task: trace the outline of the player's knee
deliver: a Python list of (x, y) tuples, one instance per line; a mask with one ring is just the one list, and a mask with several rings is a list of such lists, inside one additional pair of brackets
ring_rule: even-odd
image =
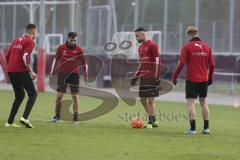
[(154, 103), (154, 98), (150, 98), (148, 99), (149, 103), (152, 103), (150, 104)]
[(56, 102), (58, 102), (62, 100), (63, 96), (63, 94), (59, 94), (58, 92), (56, 99)]
[(28, 95), (30, 100), (35, 101), (36, 101), (37, 96), (38, 96), (37, 92), (33, 92)]
[(199, 102), (202, 106), (206, 104), (206, 99), (204, 98), (199, 98)]
[(140, 99), (142, 103), (146, 103), (147, 100), (144, 98), (142, 98)]
[(25, 97), (25, 92), (20, 93), (22, 94), (17, 94), (15, 95), (15, 99), (20, 102), (22, 102)]
[(60, 102), (62, 98), (61, 97), (57, 97), (56, 99), (56, 103)]
[(78, 101), (78, 95), (72, 95), (73, 102), (74, 101)]

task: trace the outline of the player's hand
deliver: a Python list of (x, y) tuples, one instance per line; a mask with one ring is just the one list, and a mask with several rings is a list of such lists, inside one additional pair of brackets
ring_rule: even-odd
[(208, 85), (209, 87), (212, 83), (212, 79), (209, 79), (208, 81)]
[(33, 81), (34, 80), (36, 79), (36, 73), (32, 71), (31, 73), (30, 71), (30, 75)]
[(54, 76), (56, 73), (56, 71), (52, 71), (50, 74), (50, 76)]
[(177, 84), (177, 80), (176, 79), (172, 79), (172, 82), (175, 86)]
[(154, 80), (155, 85), (160, 85), (160, 79), (157, 77), (155, 77)]
[(131, 79), (131, 84), (132, 86), (136, 85), (137, 79), (139, 78), (135, 77)]
[(83, 76), (85, 82), (86, 81), (88, 80), (87, 75), (88, 74), (84, 74), (84, 78)]

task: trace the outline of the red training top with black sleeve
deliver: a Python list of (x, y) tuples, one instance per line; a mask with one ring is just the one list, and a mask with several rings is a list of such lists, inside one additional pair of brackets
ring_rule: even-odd
[(209, 47), (197, 37), (195, 37), (192, 39), (186, 44), (182, 48), (177, 68), (172, 78), (174, 82), (175, 81), (176, 81), (178, 76), (182, 70), (186, 62), (187, 68), (187, 73), (186, 80), (188, 80), (192, 82), (205, 82), (212, 78), (215, 67), (215, 64), (211, 49), (210, 47)]
[[(86, 74), (87, 66), (86, 61), (83, 50), (80, 46), (77, 45), (71, 49), (68, 47), (66, 43), (61, 45), (60, 45), (57, 50), (55, 57), (55, 58), (58, 63), (58, 67), (57, 65), (56, 70), (57, 72), (68, 73), (74, 73), (79, 74), (79, 68), (82, 67), (83, 67), (83, 72), (84, 76)], [(79, 65), (79, 60), (81, 63), (81, 65)]]
[(157, 77), (158, 77), (160, 72), (159, 73), (160, 63), (161, 65), (160, 53), (157, 45), (151, 40), (148, 40), (140, 46), (138, 50), (139, 51), (140, 63), (138, 70), (135, 75), (134, 77), (152, 78)]
[(27, 35), (25, 35), (18, 38), (13, 41), (9, 50), (6, 57), (7, 65), (7, 72), (24, 72), (28, 71), (27, 67), (26, 67), (29, 63), (30, 65), (30, 55), (32, 51), (35, 46), (35, 43), (31, 37)]

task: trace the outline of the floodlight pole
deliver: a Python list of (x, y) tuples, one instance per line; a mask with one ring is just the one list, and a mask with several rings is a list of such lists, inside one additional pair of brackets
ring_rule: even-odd
[(138, 27), (139, 23), (139, 0), (135, 0), (134, 13), (134, 29), (138, 28), (139, 26)]
[(74, 17), (75, 11), (75, 2), (74, 4), (75, 0), (71, 0), (72, 2), (71, 6), (69, 7), (71, 8), (70, 11), (70, 29), (71, 31), (75, 31), (75, 21)]
[(115, 9), (116, 11), (115, 6), (115, 0), (111, 0), (110, 3), (113, 14), (113, 25), (114, 29), (113, 27), (114, 31), (113, 30), (114, 33), (117, 32), (117, 18), (116, 13)]
[(40, 0), (40, 14), (39, 12), (40, 18), (39, 28), (40, 34), (40, 48), (44, 48), (44, 44), (45, 36), (44, 37), (45, 33), (45, 3), (44, 5), (45, 1), (46, 0)]
[(233, 52), (233, 39), (234, 25), (234, 6), (235, 0), (230, 0), (230, 7), (229, 20), (230, 18), (229, 27), (229, 52)]
[(34, 16), (33, 5), (31, 3), (29, 6), (29, 21), (30, 23), (34, 23)]
[[(13, 22), (12, 20), (13, 26), (13, 31), (12, 34), (13, 32), (12, 36), (13, 40), (16, 36), (16, 5), (14, 5), (13, 8)], [(13, 1), (16, 2), (16, 0)]]
[(4, 35), (3, 37), (5, 30), (4, 32), (5, 28), (5, 8), (4, 5), (1, 9), (1, 13), (2, 11), (1, 16), (1, 26), (2, 38), (3, 43), (4, 41)]
[(195, 0), (195, 27), (197, 27), (198, 29), (199, 25), (199, 8), (200, 10), (199, 0)]
[(168, 24), (167, 26), (168, 20), (168, 0), (164, 0), (164, 29), (163, 27), (164, 31), (163, 39), (164, 37), (163, 42), (163, 53), (166, 53), (167, 42), (167, 38)]
[(56, 5), (53, 5), (51, 9), (50, 8), (52, 15), (52, 27), (51, 25), (52, 29), (51, 27), (52, 33), (56, 33), (56, 14), (57, 10), (56, 9)]
[[(216, 44), (216, 23), (214, 20), (212, 23), (212, 51), (216, 51), (215, 50), (216, 46), (215, 48)], [(215, 52), (213, 52), (213, 53), (214, 53)]]

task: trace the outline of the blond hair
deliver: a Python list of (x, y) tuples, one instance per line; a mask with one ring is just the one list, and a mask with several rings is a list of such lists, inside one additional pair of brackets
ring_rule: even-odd
[(186, 32), (187, 35), (194, 36), (199, 32), (198, 28), (197, 28), (194, 26), (188, 26)]

